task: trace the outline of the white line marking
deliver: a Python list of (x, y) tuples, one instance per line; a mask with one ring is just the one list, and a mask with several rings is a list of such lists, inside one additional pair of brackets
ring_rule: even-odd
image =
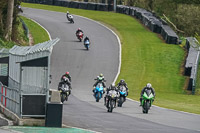
[(45, 28), (39, 23), (37, 21), (30, 18), (29, 19), (33, 21), (43, 28), (47, 33), (49, 37), (50, 40), (52, 40), (51, 36), (47, 29)]
[(64, 126), (70, 128), (74, 128), (83, 130), (93, 132), (98, 133), (102, 133), (100, 132), (99, 132), (87, 129), (76, 127), (72, 126), (68, 126), (64, 124), (61, 124)]

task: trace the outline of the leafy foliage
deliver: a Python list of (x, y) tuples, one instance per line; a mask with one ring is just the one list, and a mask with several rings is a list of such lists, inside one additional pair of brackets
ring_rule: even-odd
[[(26, 45), (27, 45), (27, 38), (23, 35), (20, 33), (23, 33), (22, 28), (18, 28), (21, 27), (21, 24), (18, 18), (19, 16), (18, 17), (19, 11), (17, 5), (20, 5), (21, 1), (19, 0), (15, 0), (14, 3), (14, 8), (13, 19), (12, 34), (11, 38), (13, 42), (10, 43), (14, 44), (12, 43), (14, 42), (19, 44)], [(4, 35), (5, 30), (7, 15), (7, 11), (8, 1), (6, 0), (1, 0), (0, 3), (0, 36), (1, 40), (5, 40), (3, 38), (3, 33)], [(9, 44), (7, 43), (2, 43), (5, 44)]]
[[(200, 8), (200, 0), (133, 0), (133, 5), (155, 12), (157, 15), (162, 17), (164, 13), (175, 25), (176, 25), (178, 29), (185, 32), (183, 35), (184, 36), (194, 36), (195, 32), (196, 33), (200, 34), (200, 25), (200, 12), (199, 14)], [(130, 0), (125, 0), (125, 4), (130, 5)]]

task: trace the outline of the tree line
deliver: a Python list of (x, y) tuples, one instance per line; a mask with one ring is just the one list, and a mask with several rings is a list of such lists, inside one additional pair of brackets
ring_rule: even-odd
[[(157, 15), (164, 19), (166, 18), (163, 16), (167, 16), (167, 18), (180, 30), (176, 32), (178, 32), (179, 35), (188, 36), (193, 36), (196, 34), (200, 35), (200, 0), (124, 0), (123, 3), (124, 4), (128, 6), (135, 6), (143, 8), (155, 13)], [(179, 32), (179, 31), (182, 31), (184, 32)]]

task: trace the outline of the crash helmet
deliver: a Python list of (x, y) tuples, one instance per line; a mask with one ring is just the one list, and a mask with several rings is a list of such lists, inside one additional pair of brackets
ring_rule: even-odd
[(64, 83), (65, 82), (69, 81), (67, 80), (69, 79), (65, 76), (63, 76)]
[(111, 84), (110, 89), (113, 90), (115, 89), (115, 84), (113, 84), (115, 83)]
[(99, 77), (103, 77), (103, 75), (104, 74), (100, 73)]
[(64, 73), (67, 75), (69, 75), (69, 72)]
[(151, 88), (153, 86), (149, 83), (147, 83), (146, 87), (149, 88)]
[(125, 80), (123, 79), (121, 79), (120, 82), (120, 84), (124, 85), (125, 84)]
[(66, 12), (69, 13), (69, 11)]
[(79, 27), (78, 30), (81, 30)]

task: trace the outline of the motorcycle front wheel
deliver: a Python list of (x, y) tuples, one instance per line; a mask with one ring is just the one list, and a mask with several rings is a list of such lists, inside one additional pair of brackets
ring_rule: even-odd
[(65, 100), (65, 95), (63, 94), (61, 94), (61, 102), (63, 103)]
[(100, 97), (100, 93), (99, 91), (96, 95), (96, 102), (99, 102)]

